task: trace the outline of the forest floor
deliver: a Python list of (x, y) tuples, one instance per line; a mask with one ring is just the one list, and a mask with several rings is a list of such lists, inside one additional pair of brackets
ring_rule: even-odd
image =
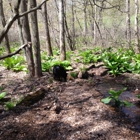
[[(127, 86), (128, 90), (125, 92), (134, 96), (138, 91), (139, 93), (140, 85), (139, 76), (124, 74), (117, 77), (112, 77), (106, 74), (107, 75), (102, 76), (99, 74), (102, 68), (93, 68), (92, 71), (94, 71), (94, 75), (88, 79), (82, 79), (78, 78), (64, 82), (54, 81), (51, 74), (45, 72), (41, 78), (31, 79), (27, 78), (25, 73), (22, 72), (16, 73), (6, 70), (1, 67), (0, 70), (0, 87), (3, 87), (7, 93), (6, 98), (17, 98), (29, 95), (32, 99), (33, 92), (42, 95), (40, 100), (33, 99), (33, 102), (27, 101), (24, 103), (18, 105), (14, 108), (10, 110), (5, 110), (1, 104), (0, 107), (0, 140), (140, 140), (140, 107), (135, 108), (132, 112), (124, 108), (124, 111), (104, 104), (100, 100), (105, 97), (110, 89), (119, 90)], [(136, 99), (131, 96), (125, 96), (130, 101), (135, 102)]]

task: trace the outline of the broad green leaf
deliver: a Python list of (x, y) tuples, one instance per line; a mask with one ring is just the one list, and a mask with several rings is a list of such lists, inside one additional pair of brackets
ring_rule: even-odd
[(2, 92), (0, 95), (0, 99), (3, 99), (6, 95), (7, 93), (6, 92)]
[(73, 69), (72, 66), (69, 66), (65, 69), (68, 70), (72, 70)]
[(127, 107), (130, 107), (135, 105), (127, 101), (123, 100), (124, 105)]
[(108, 104), (112, 99), (109, 97), (102, 99), (101, 101), (106, 104)]
[(7, 109), (9, 110), (16, 106), (16, 103), (14, 102), (6, 102), (5, 104)]
[(122, 92), (126, 90), (128, 88), (123, 88), (123, 89), (118, 91), (110, 90), (109, 93), (110, 94), (114, 96), (119, 96)]
[(140, 95), (135, 95), (139, 98), (140, 98)]

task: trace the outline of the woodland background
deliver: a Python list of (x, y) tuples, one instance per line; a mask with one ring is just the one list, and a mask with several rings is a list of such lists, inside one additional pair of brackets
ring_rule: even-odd
[[(4, 140), (47, 139), (63, 140), (80, 139), (97, 140), (106, 139), (110, 140), (115, 139), (140, 139), (140, 60), (140, 40), (139, 36), (140, 22), (139, 0), (47, 0), (0, 0), (0, 92), (0, 139)], [(57, 81), (53, 79), (52, 68), (55, 65), (61, 65), (65, 67), (68, 73), (67, 82)]]

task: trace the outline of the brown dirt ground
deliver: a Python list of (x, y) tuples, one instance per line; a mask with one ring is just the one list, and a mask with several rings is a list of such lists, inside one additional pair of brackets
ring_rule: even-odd
[[(33, 79), (25, 78), (25, 73), (21, 72), (19, 73), (15, 73), (1, 68), (0, 73), (0, 87), (4, 86), (4, 90), (8, 93), (6, 96), (7, 97), (17, 98), (21, 96), (25, 96), (26, 94), (36, 90), (36, 89), (41, 88), (45, 89), (45, 95), (43, 99), (31, 105), (19, 105), (11, 110), (7, 110), (3, 109), (3, 106), (0, 106), (0, 140), (140, 140), (140, 135), (139, 130), (136, 126), (136, 122), (131, 121), (128, 117), (124, 115), (121, 111), (109, 106), (102, 103), (101, 100), (104, 96), (104, 94), (110, 87), (115, 89), (122, 87), (123, 84), (127, 85), (128, 80), (122, 76), (118, 78), (111, 77), (107, 75), (105, 76), (96, 75), (87, 80), (83, 79), (79, 79), (71, 80), (64, 82), (53, 81), (51, 74), (45, 73), (42, 77), (37, 79)], [(133, 92), (135, 88), (134, 85), (136, 83), (131, 83), (131, 89)]]

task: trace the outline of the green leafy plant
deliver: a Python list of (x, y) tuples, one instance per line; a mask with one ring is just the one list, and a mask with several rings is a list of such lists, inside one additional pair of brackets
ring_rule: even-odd
[(135, 95), (139, 98), (140, 98), (140, 95)]
[(48, 62), (42, 62), (42, 71), (44, 72), (48, 72), (50, 69), (51, 68), (51, 64)]
[(71, 67), (71, 65), (70, 61), (66, 60), (62, 61), (58, 60), (54, 61), (53, 60), (51, 64), (52, 68), (54, 65), (58, 65), (63, 66), (66, 70), (70, 70), (74, 68)]
[(7, 110), (9, 110), (13, 108), (23, 100), (23, 97), (22, 97), (18, 99), (12, 99), (12, 101), (8, 102), (5, 103), (5, 106)]
[(3, 46), (1, 46), (0, 51), (0, 56), (2, 56), (5, 51), (5, 47)]
[(78, 64), (81, 60), (80, 58), (76, 58), (75, 60)]
[(2, 92), (1, 94), (0, 92), (0, 100), (4, 98), (5, 97), (7, 93), (6, 92)]
[(132, 60), (133, 52), (129, 51), (127, 53), (127, 50), (120, 49), (115, 52), (111, 51), (112, 52), (108, 51), (104, 51), (102, 54), (102, 61), (103, 61), (105, 66), (109, 69), (109, 73), (113, 75), (115, 75), (115, 76), (128, 71), (131, 72), (133, 69)]
[(15, 107), (16, 106), (16, 102), (6, 102), (5, 105), (7, 110), (9, 110)]
[(42, 61), (41, 66), (42, 64), (42, 71), (47, 72), (49, 71), (52, 66), (51, 66), (53, 61), (54, 61), (57, 59), (53, 56), (47, 56), (47, 53), (45, 52), (43, 52), (41, 56)]
[(74, 78), (74, 80), (77, 76), (77, 73), (75, 72), (70, 72), (70, 76)]
[(113, 101), (115, 106), (117, 107), (125, 105), (123, 106), (131, 106), (132, 104), (131, 103), (124, 100), (123, 101), (119, 99), (120, 94), (126, 90), (126, 88), (123, 89), (118, 91), (110, 90), (109, 92), (110, 96), (101, 100), (103, 103), (107, 104), (111, 102), (112, 101)]
[(133, 73), (137, 73), (140, 74), (140, 54), (136, 54), (135, 56), (134, 54), (133, 61), (134, 61), (133, 64)]
[(53, 50), (53, 54), (56, 55), (60, 55), (60, 50), (57, 48), (56, 48)]
[(60, 65), (64, 67), (68, 70), (71, 70), (72, 69), (70, 61), (67, 60), (63, 61), (58, 60), (56, 57), (52, 56), (47, 56), (47, 54), (45, 53), (43, 53), (41, 59), (42, 57), (42, 71), (45, 71), (43, 72), (48, 71), (52, 68), (50, 67), (53, 67), (55, 65)]
[[(18, 47), (19, 49), (20, 43), (18, 42), (10, 42), (10, 48), (11, 52), (15, 52), (17, 49)], [(6, 44), (2, 43), (0, 49), (0, 56), (5, 55), (3, 54), (7, 53), (6, 48), (5, 50), (5, 45)]]
[(14, 71), (18, 72), (19, 71), (23, 71), (27, 72), (28, 71), (26, 66), (24, 65), (20, 65), (20, 63), (19, 63), (15, 65), (13, 69)]
[(27, 71), (27, 69), (25, 65), (24, 64), (25, 62), (23, 56), (20, 56), (16, 55), (9, 58), (6, 58), (3, 62), (2, 64), (8, 69), (11, 69), (15, 71)]
[(99, 53), (101, 49), (101, 47), (99, 46), (97, 46), (93, 48), (93, 52), (95, 53)]
[(72, 51), (67, 51), (66, 54), (66, 60), (71, 60), (71, 58), (73, 55)]
[(41, 56), (42, 61), (41, 66), (42, 64), (42, 71), (46, 72), (47, 71), (48, 72), (50, 70), (52, 61), (55, 60), (55, 57), (51, 56), (47, 56), (47, 53), (45, 52), (43, 52)]
[(84, 64), (95, 63), (97, 62), (99, 58), (98, 57), (97, 55), (93, 54), (92, 50), (85, 50), (87, 51), (82, 51), (79, 53), (79, 57), (80, 55), (82, 57), (82, 61)]

